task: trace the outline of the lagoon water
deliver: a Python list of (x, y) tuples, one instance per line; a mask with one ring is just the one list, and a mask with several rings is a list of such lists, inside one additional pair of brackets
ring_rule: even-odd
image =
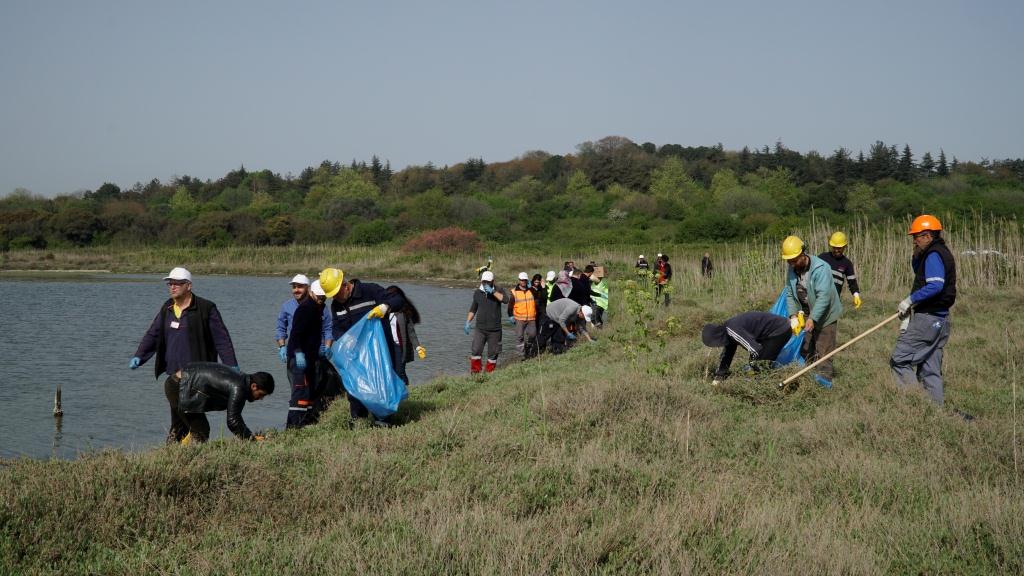
[[(168, 292), (160, 276), (103, 274), (76, 276), (50, 274), (32, 278), (0, 276), (0, 407), (0, 458), (73, 458), (84, 452), (113, 448), (137, 450), (162, 445), (170, 417), (160, 380), (154, 378), (152, 360), (135, 371), (126, 366)], [(283, 364), (279, 361), (273, 333), (280, 305), (291, 296), (287, 277), (195, 276), (193, 292), (216, 303), (229, 330), (243, 372), (268, 371), (274, 375), (278, 390), (262, 401), (247, 404), (243, 415), (250, 429), (284, 428), (289, 389)], [(461, 374), (468, 371), (469, 338), (461, 331), (471, 297), (471, 289), (399, 283), (424, 317), (417, 331), (428, 357), (408, 364), (411, 385), (422, 384), (441, 374)], [(231, 435), (224, 424), (225, 412), (210, 413), (211, 436)], [(52, 416), (54, 394), (58, 383), (62, 389), (63, 419)], [(514, 352), (514, 336), (506, 327), (502, 359), (507, 360)]]

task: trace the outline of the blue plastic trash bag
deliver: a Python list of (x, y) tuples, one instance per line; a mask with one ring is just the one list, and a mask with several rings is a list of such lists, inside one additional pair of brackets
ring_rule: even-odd
[(786, 299), (786, 289), (784, 288), (775, 302), (769, 310), (769, 312), (782, 317), (789, 318)]
[(404, 383), (393, 369), (389, 346), (380, 321), (364, 317), (354, 325), (339, 339), (332, 346), (332, 354), (330, 361), (340, 374), (346, 391), (365, 405), (368, 410), (378, 418), (384, 418), (396, 412), (401, 401), (409, 395)]
[[(805, 334), (802, 330), (797, 336), (792, 336), (780, 352), (774, 363), (774, 367), (784, 366), (796, 362), (798, 366), (802, 366), (806, 363), (800, 353)], [(788, 310), (786, 300), (786, 289), (784, 288), (775, 302), (768, 312), (788, 319)]]

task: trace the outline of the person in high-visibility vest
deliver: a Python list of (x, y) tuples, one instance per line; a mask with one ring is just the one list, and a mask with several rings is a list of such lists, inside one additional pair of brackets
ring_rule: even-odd
[(535, 343), (537, 334), (536, 325), (537, 310), (535, 289), (530, 284), (530, 278), (526, 272), (521, 272), (518, 276), (518, 284), (511, 289), (507, 310), (510, 320), (514, 323), (516, 334), (516, 349), (524, 357), (528, 356), (527, 352), (535, 350), (535, 346), (527, 344)]
[(592, 290), (596, 295), (592, 296), (595, 305), (594, 326), (600, 328), (603, 324), (603, 314), (607, 309), (608, 305), (609, 289), (607, 281), (604, 277), (599, 277), (596, 282), (592, 284)]

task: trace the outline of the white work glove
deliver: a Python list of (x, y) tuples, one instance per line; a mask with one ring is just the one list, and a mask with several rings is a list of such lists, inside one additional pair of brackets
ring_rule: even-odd
[(899, 329), (901, 334), (905, 332), (908, 329), (909, 325), (911, 319), (909, 315), (903, 319), (900, 323), (900, 325)]
[(909, 296), (899, 303), (898, 308), (899, 318), (906, 318), (909, 314), (914, 304)]
[(711, 385), (715, 387), (719, 386), (721, 383), (721, 381), (717, 379), (713, 379)]

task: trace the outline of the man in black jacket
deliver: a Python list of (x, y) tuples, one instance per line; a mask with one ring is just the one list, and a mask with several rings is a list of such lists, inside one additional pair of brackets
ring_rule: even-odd
[(237, 370), (238, 366), (230, 335), (215, 304), (192, 293), (192, 276), (186, 268), (176, 267), (164, 279), (168, 287), (170, 298), (164, 302), (143, 338), (134, 356), (130, 359), (129, 368), (135, 369), (155, 355), (155, 373), (157, 378), (166, 373), (163, 390), (171, 408), (171, 423), (167, 438), (168, 443), (178, 443), (188, 432), (187, 427), (174, 407), (178, 393), (178, 372), (192, 361), (216, 362), (219, 356), (222, 363)]
[[(388, 293), (384, 287), (374, 283), (362, 282), (357, 279), (345, 280), (344, 272), (337, 268), (326, 268), (320, 272), (319, 279), (326, 296), (332, 298), (331, 308), (333, 337), (336, 342), (353, 326), (364, 317), (381, 320), (385, 337), (391, 350), (396, 348), (392, 332), (385, 320), (389, 311), (402, 309), (406, 302), (399, 292)], [(369, 411), (358, 399), (348, 394), (351, 419), (369, 417)], [(327, 352), (328, 359), (331, 352)]]
[(264, 372), (241, 374), (223, 365), (210, 362), (193, 362), (181, 371), (178, 395), (172, 405), (186, 424), (188, 429), (187, 440), (182, 443), (201, 443), (209, 439), (210, 426), (205, 413), (226, 410), (227, 428), (240, 439), (263, 439), (252, 433), (243, 420), (241, 413), (245, 403), (259, 400), (273, 392), (275, 387), (273, 376)]
[(716, 385), (729, 376), (729, 369), (739, 344), (750, 353), (750, 361), (774, 361), (790, 338), (791, 328), (788, 319), (771, 313), (755, 311), (750, 311), (730, 318), (722, 324), (706, 324), (702, 331), (702, 342), (709, 347), (723, 347), (718, 367), (715, 372), (712, 384)]

